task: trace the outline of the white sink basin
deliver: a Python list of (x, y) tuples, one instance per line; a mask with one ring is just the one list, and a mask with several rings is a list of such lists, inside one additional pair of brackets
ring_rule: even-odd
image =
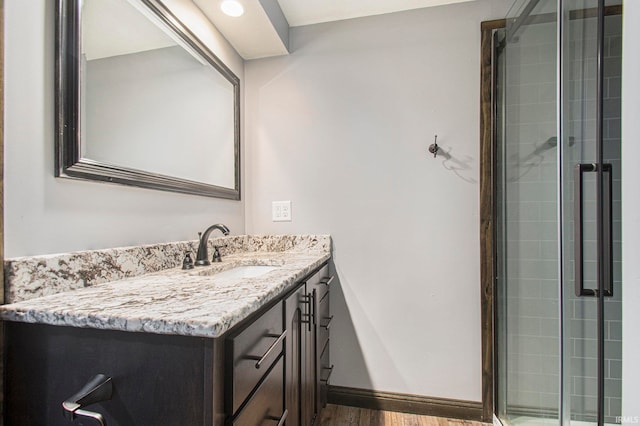
[(227, 270), (221, 272), (217, 272), (210, 270), (201, 271), (198, 275), (202, 275), (213, 276), (219, 279), (255, 278), (280, 268), (278, 266), (258, 265), (249, 265), (247, 266), (240, 266)]

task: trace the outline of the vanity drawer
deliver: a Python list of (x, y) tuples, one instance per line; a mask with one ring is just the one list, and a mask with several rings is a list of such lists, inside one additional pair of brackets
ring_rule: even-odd
[(283, 329), (283, 305), (279, 303), (253, 322), (227, 339), (227, 355), (232, 362), (231, 368), (227, 370), (228, 378), (228, 383), (231, 388), (227, 397), (232, 399), (227, 402), (228, 412), (234, 414), (256, 386), (278, 357), (283, 353), (285, 333)]
[(317, 322), (318, 330), (318, 345), (321, 350), (329, 338), (329, 333), (331, 325), (332, 319), (333, 318), (330, 313), (330, 293), (326, 292), (323, 298), (319, 300), (317, 313), (318, 312)]
[(321, 300), (325, 295), (329, 289), (331, 284), (334, 280), (334, 276), (330, 275), (329, 270), (329, 266), (325, 265), (315, 274), (307, 280), (307, 287), (310, 292), (314, 290), (316, 291), (317, 300)]
[(284, 407), (284, 391), (283, 387), (284, 379), (284, 371), (283, 356), (281, 356), (276, 364), (241, 411), (233, 421), (233, 426), (282, 425), (286, 417), (287, 413)]

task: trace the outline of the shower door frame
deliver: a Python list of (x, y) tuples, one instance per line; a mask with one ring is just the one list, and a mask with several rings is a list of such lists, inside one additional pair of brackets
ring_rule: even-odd
[[(497, 333), (495, 332), (496, 314), (495, 282), (497, 247), (495, 223), (497, 211), (496, 201), (497, 181), (497, 170), (496, 157), (497, 147), (496, 130), (497, 122), (495, 112), (497, 101), (495, 94), (495, 80), (497, 62), (494, 57), (493, 37), (496, 30), (506, 29), (507, 19), (481, 21), (480, 108), (480, 181), (480, 263), (482, 351), (482, 418), (484, 422), (492, 422), (496, 408), (497, 392)], [(622, 15), (623, 5), (604, 7), (604, 16)], [(591, 16), (589, 11), (574, 14), (574, 20)]]
[(496, 301), (494, 287), (496, 252), (495, 224), (496, 214), (495, 198), (496, 192), (496, 160), (495, 155), (497, 144), (495, 135), (496, 121), (494, 111), (496, 106), (494, 76), (495, 72), (493, 37), (495, 31), (506, 27), (506, 18), (481, 22), (480, 130), (480, 253), (481, 305), (482, 351), (482, 384), (483, 422), (492, 422), (496, 389), (494, 371), (495, 363), (496, 334), (494, 329), (495, 319), (495, 305)]

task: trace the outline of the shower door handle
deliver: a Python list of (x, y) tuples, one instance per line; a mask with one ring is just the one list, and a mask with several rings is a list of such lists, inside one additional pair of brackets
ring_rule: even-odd
[(604, 257), (605, 263), (603, 266), (605, 269), (603, 288), (603, 295), (609, 297), (613, 297), (613, 201), (612, 197), (613, 181), (612, 165), (609, 163), (602, 164), (603, 176), (607, 175), (607, 184), (603, 185), (604, 189), (603, 199), (604, 207), (603, 212), (604, 216), (603, 221), (603, 238), (602, 247), (604, 251)]
[[(584, 172), (597, 172), (597, 164), (585, 163), (575, 165), (574, 172), (574, 242), (575, 290), (576, 296), (597, 296), (597, 290), (584, 288), (583, 263), (584, 248), (583, 239), (584, 230), (583, 196), (584, 192), (583, 177)], [(603, 241), (596, 244), (601, 244), (604, 251), (605, 264), (601, 266), (604, 270), (603, 296), (613, 297), (613, 249), (612, 226), (612, 180), (612, 165), (606, 162), (602, 167), (603, 175), (607, 174), (607, 184), (603, 186), (604, 190), (602, 201), (605, 205), (603, 211)]]

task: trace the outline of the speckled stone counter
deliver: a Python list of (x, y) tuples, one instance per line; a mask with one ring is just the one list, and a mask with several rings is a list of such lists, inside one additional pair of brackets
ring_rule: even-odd
[[(101, 329), (208, 337), (218, 337), (328, 260), (330, 256), (330, 236), (240, 236), (215, 239), (212, 244), (220, 245), (227, 244), (222, 253), (223, 262), (186, 271), (179, 268), (185, 251), (194, 251), (195, 242), (183, 242), (157, 246), (115, 249), (9, 260), (7, 276), (13, 277), (11, 284), (15, 295), (47, 292), (49, 282), (55, 282), (55, 294), (31, 298), (0, 307), (0, 318), (12, 321)], [(217, 278), (214, 273), (243, 265), (271, 265), (279, 268), (254, 278)]]

